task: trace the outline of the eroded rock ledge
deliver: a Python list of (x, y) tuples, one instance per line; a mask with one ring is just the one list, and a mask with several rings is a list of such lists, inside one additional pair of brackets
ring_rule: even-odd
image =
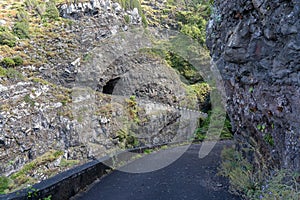
[(227, 99), (227, 109), (234, 126), (237, 142), (240, 148), (249, 148), (248, 159), (257, 158), (258, 166), (271, 168), (275, 167), (284, 168), (300, 171), (300, 118), (299, 120), (300, 110), (299, 104), (300, 100), (300, 28), (300, 2), (296, 0), (289, 1), (285, 0), (247, 0), (225, 1), (217, 0), (215, 3), (214, 12), (208, 26), (207, 44), (210, 50), (214, 62), (220, 70), (225, 84)]

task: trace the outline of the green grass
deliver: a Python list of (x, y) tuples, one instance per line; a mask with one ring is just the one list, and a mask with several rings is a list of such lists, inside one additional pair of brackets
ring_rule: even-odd
[(19, 66), (23, 64), (24, 63), (23, 59), (19, 56), (15, 56), (17, 57), (13, 57), (12, 60), (14, 61), (15, 65), (15, 66)]
[(30, 79), (34, 82), (37, 83), (41, 83), (43, 85), (53, 85), (47, 81), (43, 79), (34, 77), (35, 78)]
[(11, 58), (6, 57), (2, 59), (1, 64), (3, 66), (7, 68), (10, 67), (14, 67), (15, 65), (15, 63), (13, 59)]
[(284, 200), (286, 199), (291, 200), (299, 200), (300, 194), (300, 183), (296, 181), (300, 176), (300, 174), (296, 172), (291, 171), (282, 169), (283, 170), (276, 170), (273, 174), (273, 175), (267, 177), (267, 179), (255, 193), (250, 198), (254, 200), (255, 199), (268, 200), (275, 200), (273, 199)]
[(155, 151), (152, 149), (145, 149), (144, 152), (144, 154), (150, 154)]
[(16, 36), (21, 39), (25, 39), (30, 38), (29, 29), (29, 25), (28, 21), (19, 21), (21, 22), (17, 22), (14, 24), (13, 31)]
[(2, 59), (1, 64), (3, 67), (10, 68), (22, 65), (23, 63), (23, 59), (19, 56), (15, 56), (17, 57), (6, 57)]
[(241, 153), (237, 151), (233, 148), (226, 148), (221, 152), (222, 162), (221, 166), (218, 174), (229, 178), (230, 182), (230, 187), (231, 191), (244, 197), (245, 199), (254, 200), (260, 199), (261, 200), (283, 200), (287, 199), (292, 200), (299, 200), (300, 194), (300, 183), (296, 180), (300, 178), (300, 174), (296, 172), (288, 170), (282, 169), (274, 169), (272, 173), (268, 173), (255, 169), (254, 165), (249, 162)]
[(125, 22), (128, 24), (130, 23), (130, 19), (129, 15), (125, 14), (124, 17)]
[(5, 194), (6, 192), (9, 188), (9, 182), (10, 182), (9, 178), (8, 178), (4, 176), (0, 176), (0, 194)]
[(148, 54), (152, 56), (156, 56), (164, 60), (165, 60), (168, 65), (176, 70), (180, 75), (183, 82), (189, 85), (198, 83), (204, 80), (203, 79), (203, 78), (195, 67), (190, 63), (182, 57), (176, 53), (169, 51), (164, 50), (160, 49), (153, 48), (149, 49), (142, 49), (141, 51)]
[(164, 145), (160, 147), (161, 150), (165, 150), (169, 148), (167, 145)]
[(34, 170), (40, 166), (53, 161), (63, 154), (63, 152), (59, 150), (58, 151), (50, 150), (50, 151), (37, 158), (30, 162), (24, 165), (18, 172), (14, 173), (9, 177), (14, 183), (13, 187), (10, 189), (13, 191), (17, 189), (19, 189), (25, 186), (25, 185), (32, 184), (36, 182), (35, 178), (31, 177), (30, 175)]
[(76, 165), (79, 164), (80, 161), (78, 160), (72, 160), (62, 159), (59, 166), (64, 168), (67, 167), (71, 167)]
[(55, 5), (55, 1), (54, 0), (50, 0), (50, 1), (46, 3), (46, 10), (44, 16), (43, 14), (43, 18), (45, 18), (49, 20), (50, 21), (55, 21), (59, 20), (59, 12)]
[(117, 131), (117, 135), (116, 138), (118, 138), (120, 148), (123, 149), (127, 149), (137, 147), (139, 144), (139, 142), (135, 135), (129, 130), (127, 129), (129, 128), (125, 128)]
[(8, 68), (6, 71), (6, 76), (11, 79), (20, 80), (24, 80), (24, 76), (17, 70), (13, 68)]
[[(195, 139), (202, 141), (207, 138), (206, 135), (208, 130), (210, 126), (211, 118), (211, 112), (209, 112), (208, 115), (208, 117), (204, 119), (200, 119), (199, 126), (196, 130), (195, 133)], [(224, 122), (224, 127), (223, 125), (222, 130), (219, 138), (217, 139), (226, 140), (231, 139), (233, 138), (233, 134), (231, 131), (231, 124), (228, 116), (226, 116), (226, 118)]]
[(5, 31), (1, 32), (0, 30), (0, 45), (8, 45), (6, 46), (12, 47), (16, 46), (16, 41), (17, 41), (15, 36), (10, 32), (9, 31)]
[(234, 148), (226, 148), (222, 151), (221, 155), (222, 161), (223, 161), (219, 170), (219, 175), (221, 175), (229, 178), (231, 187), (232, 188), (230, 189), (236, 193), (248, 194), (259, 188), (258, 183), (257, 185), (258, 181), (256, 174), (254, 174), (253, 170), (253, 166), (244, 158), (240, 152), (236, 152)]
[(140, 109), (137, 104), (136, 98), (135, 96), (131, 96), (130, 98), (126, 100), (127, 105), (127, 109), (129, 113), (130, 117), (134, 122), (138, 124), (139, 122), (140, 124), (140, 121), (138, 113)]

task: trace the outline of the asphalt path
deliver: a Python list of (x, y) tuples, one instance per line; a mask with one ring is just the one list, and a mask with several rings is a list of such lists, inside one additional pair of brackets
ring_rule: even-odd
[(221, 162), (220, 157), (220, 153), (224, 146), (232, 145), (230, 141), (222, 141), (217, 143), (213, 150), (205, 158), (200, 159), (198, 155), (201, 144), (192, 144), (184, 153), (184, 154), (171, 164), (161, 169), (144, 173), (128, 173), (123, 171), (131, 171), (143, 167), (151, 166), (151, 163), (163, 162), (177, 152), (179, 152), (185, 147), (175, 147), (165, 150), (161, 150), (134, 161), (104, 177), (98, 180), (84, 191), (76, 195), (72, 200), (239, 200), (241, 198), (231, 194), (228, 191), (228, 180), (217, 175), (217, 169)]

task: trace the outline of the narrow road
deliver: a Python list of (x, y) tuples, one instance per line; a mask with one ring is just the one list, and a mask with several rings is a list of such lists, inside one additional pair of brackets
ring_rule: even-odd
[[(186, 200), (238, 200), (242, 198), (233, 195), (228, 192), (228, 180), (222, 177), (216, 175), (218, 167), (220, 163), (220, 153), (224, 146), (232, 144), (227, 141), (222, 141), (217, 143), (212, 152), (206, 158), (199, 159), (198, 154), (201, 144), (192, 144), (182, 156), (170, 165), (164, 168), (154, 171), (146, 173), (128, 173), (117, 170), (97, 181), (85, 191), (80, 193), (71, 199), (76, 200)], [(151, 163), (166, 159), (166, 155), (179, 151), (181, 147), (177, 147), (166, 150), (162, 150), (139, 159), (119, 169), (126, 171), (138, 167), (147, 166)]]

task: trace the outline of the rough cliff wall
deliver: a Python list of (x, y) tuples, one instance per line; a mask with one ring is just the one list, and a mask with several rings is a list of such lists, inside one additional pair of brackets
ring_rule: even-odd
[(236, 134), (235, 138), (240, 149), (245, 148), (250, 149), (246, 156), (250, 159), (256, 159), (257, 166), (270, 168), (274, 167), (287, 168), (300, 171), (300, 109), (299, 105), (300, 99), (300, 0), (238, 0), (232, 1), (216, 0), (212, 17), (208, 25), (207, 45), (210, 50), (213, 61), (220, 70), (225, 86), (227, 102), (227, 110), (233, 123), (233, 128)]
[[(192, 136), (197, 124), (200, 113), (180, 108), (185, 107), (199, 110), (199, 105), (205, 105), (198, 98), (196, 92), (188, 90), (188, 86), (181, 82), (179, 74), (159, 57), (141, 50), (148, 46), (149, 33), (146, 40), (141, 32), (136, 32), (137, 28), (142, 28), (141, 19), (136, 8), (125, 11), (118, 3), (114, 3), (109, 0), (104, 2), (96, 0), (91, 3), (63, 4), (58, 7), (61, 17), (59, 21), (50, 22), (36, 35), (32, 35), (30, 39), (24, 39), (24, 44), (20, 42), (16, 47), (25, 58), (33, 58), (32, 62), (26, 62), (21, 66), (15, 67), (13, 72), (20, 72), (20, 77), (0, 74), (0, 176), (4, 175), (9, 177), (16, 186), (25, 187), (29, 184), (45, 179), (76, 164), (109, 154), (117, 149), (176, 141), (188, 139)], [(39, 25), (37, 16), (34, 11), (24, 6), (26, 13), (32, 14), (31, 26)], [(0, 72), (4, 71), (0, 61)], [(130, 21), (124, 20), (126, 15)], [(0, 54), (0, 60), (4, 59)]]

